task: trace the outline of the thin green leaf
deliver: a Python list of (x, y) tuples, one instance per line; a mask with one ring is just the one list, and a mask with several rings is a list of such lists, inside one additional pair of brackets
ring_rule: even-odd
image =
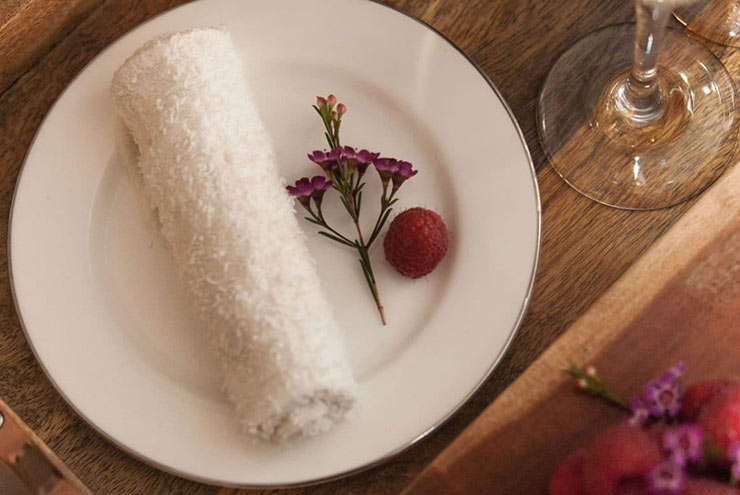
[(309, 222), (320, 226), (324, 226), (325, 225), (321, 222), (313, 218), (309, 217), (304, 217), (305, 220), (309, 221)]
[(388, 208), (385, 212), (380, 219), (376, 225), (374, 229), (370, 239), (368, 242), (368, 247), (370, 246), (380, 233), (382, 230), (384, 225), (387, 221), (392, 210), (392, 209)]
[(354, 245), (334, 235), (324, 231), (319, 231), (318, 234), (326, 237), (339, 243), (350, 247), (354, 247)]

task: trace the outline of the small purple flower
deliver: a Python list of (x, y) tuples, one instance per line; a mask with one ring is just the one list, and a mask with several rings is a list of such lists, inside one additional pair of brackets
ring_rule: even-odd
[(732, 462), (731, 471), (732, 477), (736, 480), (740, 480), (740, 442), (735, 441), (730, 444), (728, 451), (728, 459)]
[(368, 165), (372, 163), (379, 157), (379, 153), (372, 153), (367, 150), (363, 149), (356, 154), (358, 160), (367, 163)]
[(393, 176), (398, 170), (398, 160), (391, 158), (376, 158), (373, 162), (373, 164), (380, 177), (383, 184), (384, 190)]
[(343, 155), (343, 148), (341, 147), (336, 147), (328, 152), (326, 155), (327, 159), (331, 160), (336, 162), (336, 161), (341, 159)]
[(398, 160), (391, 158), (376, 158), (373, 162), (375, 168), (380, 172), (388, 172), (393, 173), (398, 170)]
[(666, 429), (662, 436), (662, 446), (669, 454), (669, 459), (674, 463), (680, 466), (685, 467), (687, 463), (700, 461), (703, 457), (704, 453), (703, 444), (704, 432), (700, 426), (693, 424), (682, 424), (677, 426)]
[(343, 146), (343, 160), (349, 170), (357, 170), (361, 178), (364, 174), (369, 165), (379, 156), (379, 153), (372, 153), (365, 149), (358, 151), (354, 148), (347, 146)]
[(324, 194), (331, 187), (332, 183), (323, 176), (316, 176), (311, 179), (310, 183), (312, 189), (311, 196), (314, 200), (318, 208), (320, 209)]
[(649, 418), (650, 414), (648, 409), (641, 397), (635, 397), (630, 401), (629, 405), (632, 415), (627, 419), (627, 423), (632, 426), (642, 426), (646, 423)]
[(326, 177), (322, 176), (315, 176), (310, 181), (312, 188), (314, 192), (321, 191), (319, 192), (324, 192), (330, 188), (332, 184)]
[(296, 182), (294, 186), (287, 186), (287, 189), (290, 194), (295, 197), (298, 198), (311, 196), (313, 191), (313, 187), (310, 180), (304, 177), (300, 179)]
[(316, 150), (308, 154), (308, 158), (313, 162), (319, 165), (325, 172), (329, 172), (336, 168), (337, 160), (332, 154), (332, 152), (327, 153), (326, 151)]
[(686, 475), (682, 467), (670, 461), (666, 461), (655, 467), (650, 473), (647, 478), (650, 495), (678, 495), (682, 492), (686, 477)]
[(304, 177), (295, 182), (295, 186), (287, 186), (286, 188), (290, 195), (294, 196), (305, 209), (311, 211), (310, 199), (314, 191), (313, 185), (309, 179)]
[(288, 192), (297, 199), (302, 206), (311, 212), (311, 206), (310, 201), (313, 197), (317, 207), (320, 210), (322, 200), (326, 191), (331, 187), (332, 183), (323, 176), (316, 176), (311, 179), (306, 178), (302, 178), (297, 181), (294, 186), (287, 186)]
[(398, 189), (407, 179), (409, 179), (418, 173), (418, 171), (413, 169), (411, 163), (404, 161), (399, 161), (397, 169), (392, 177), (393, 181), (394, 189)]

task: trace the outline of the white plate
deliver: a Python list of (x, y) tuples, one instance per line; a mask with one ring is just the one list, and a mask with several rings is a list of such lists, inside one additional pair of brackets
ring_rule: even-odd
[[(477, 389), (498, 362), (519, 325), (531, 291), (539, 247), (539, 200), (534, 170), (519, 129), (493, 85), (452, 44), (424, 24), (384, 6), (365, 0), (213, 0), (191, 3), (153, 19), (120, 39), (89, 64), (58, 100), (38, 132), (19, 179), (11, 215), (10, 262), (17, 308), (34, 353), (59, 392), (95, 429), (122, 448), (152, 465), (188, 478), (215, 484), (251, 487), (310, 483), (346, 475), (391, 457), (439, 426)], [(317, 171), (304, 154), (324, 145), (320, 121), (310, 107), (316, 96), (334, 92), (349, 108), (342, 130), (342, 141), (412, 161), (421, 172), (403, 187), (399, 209), (422, 204), (443, 214), (452, 235), (451, 251), (435, 273), (416, 282), (396, 274), (384, 261), (378, 246), (372, 255), (390, 324), (381, 327), (354, 254), (316, 235), (311, 225), (301, 221), (339, 320), (347, 332), (348, 349), (360, 387), (360, 407), (354, 416), (326, 435), (281, 446), (259, 444), (240, 436), (230, 407), (220, 393), (216, 367), (202, 340), (200, 327), (187, 305), (164, 246), (113, 154), (114, 112), (107, 92), (113, 72), (140, 44), (161, 33), (216, 24), (233, 33), (266, 125), (274, 139), (283, 176), (289, 181)], [(368, 187), (377, 189), (376, 178), (369, 174)]]

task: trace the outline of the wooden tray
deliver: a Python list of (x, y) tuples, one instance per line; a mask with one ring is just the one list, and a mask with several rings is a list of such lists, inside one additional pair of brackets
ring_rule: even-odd
[(576, 449), (589, 443), (597, 433), (624, 416), (619, 411), (575, 391), (572, 381), (561, 372), (571, 361), (581, 365), (594, 364), (607, 383), (627, 398), (639, 394), (647, 381), (678, 361), (685, 361), (688, 367), (683, 383), (719, 377), (740, 377), (740, 168), (734, 167), (711, 189), (557, 341), (450, 445), (437, 457), (405, 491), (404, 495), (544, 494), (549, 477), (560, 460)]

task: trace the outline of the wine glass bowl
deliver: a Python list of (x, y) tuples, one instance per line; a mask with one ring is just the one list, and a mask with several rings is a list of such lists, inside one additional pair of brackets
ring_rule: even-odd
[(706, 39), (725, 46), (740, 47), (740, 0), (699, 0), (690, 4), (679, 6), (674, 13), (676, 19), (683, 24), (691, 31)]
[[(734, 86), (731, 78), (719, 60), (701, 44), (674, 30), (665, 28), (671, 9), (637, 1), (637, 23), (610, 26), (590, 34), (568, 49), (558, 60), (548, 75), (538, 100), (538, 127), (541, 143), (552, 166), (570, 185), (582, 194), (603, 204), (624, 209), (645, 210), (669, 207), (694, 197), (716, 180), (731, 161), (734, 154), (737, 129)], [(590, 75), (586, 78), (582, 77), (586, 69)]]

